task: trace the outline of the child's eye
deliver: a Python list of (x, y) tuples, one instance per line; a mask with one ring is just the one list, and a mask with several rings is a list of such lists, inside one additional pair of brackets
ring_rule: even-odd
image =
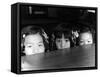
[(26, 47), (31, 48), (33, 46), (29, 44), (27, 45), (26, 46)]
[(38, 45), (39, 47), (44, 45)]
[(28, 46), (30, 48), (33, 46)]
[(83, 43), (85, 41), (80, 41), (80, 43)]
[(89, 44), (91, 41), (88, 41)]
[(60, 42), (60, 40), (57, 40), (57, 42)]
[(67, 38), (66, 42), (69, 41)]

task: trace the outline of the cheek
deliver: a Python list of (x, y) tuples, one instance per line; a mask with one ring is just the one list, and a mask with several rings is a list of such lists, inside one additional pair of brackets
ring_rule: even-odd
[(58, 48), (62, 47), (61, 46), (61, 42), (56, 42), (57, 49)]
[(66, 46), (70, 47), (70, 42), (69, 41), (65, 43), (65, 47)]
[(40, 52), (45, 52), (45, 46), (40, 46), (42, 47), (37, 47), (37, 50)]
[(84, 43), (80, 43), (79, 45), (84, 45)]
[(60, 42), (56, 42), (56, 45), (57, 49), (61, 49), (61, 43)]
[(37, 47), (41, 50), (44, 50), (45, 48), (43, 45), (42, 47)]
[(32, 51), (32, 48), (25, 48), (25, 51)]
[(27, 54), (25, 55), (28, 55), (32, 54), (33, 49), (31, 48), (25, 47), (25, 51), (23, 51)]

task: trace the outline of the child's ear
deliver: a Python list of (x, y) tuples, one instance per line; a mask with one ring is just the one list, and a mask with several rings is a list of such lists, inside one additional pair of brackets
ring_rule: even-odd
[(21, 43), (21, 47), (22, 49), (24, 45), (22, 44), (24, 43)]
[(23, 52), (25, 48), (24, 42), (22, 39), (21, 48)]
[(23, 43), (21, 43), (21, 55), (24, 56), (25, 54), (25, 47)]

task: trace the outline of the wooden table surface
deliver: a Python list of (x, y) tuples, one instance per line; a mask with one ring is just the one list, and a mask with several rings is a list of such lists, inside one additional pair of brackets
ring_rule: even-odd
[(55, 69), (66, 68), (70, 68), (85, 67), (94, 67), (95, 65), (95, 46), (94, 44), (92, 45), (88, 45), (76, 47), (68, 49), (65, 49), (53, 51), (50, 52), (37, 54), (29, 56), (26, 57), (27, 61), (28, 62), (33, 66), (32, 69), (34, 70), (49, 69)]

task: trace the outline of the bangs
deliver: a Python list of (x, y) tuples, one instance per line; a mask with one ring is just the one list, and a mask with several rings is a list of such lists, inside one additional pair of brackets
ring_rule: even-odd
[(64, 35), (64, 37), (67, 38), (71, 38), (71, 32), (69, 31), (65, 31), (63, 32), (55, 32), (54, 34), (56, 39), (57, 38), (62, 38), (63, 33)]
[(64, 33), (60, 32), (56, 32), (54, 34), (56, 39), (57, 38), (62, 38), (62, 34)]

